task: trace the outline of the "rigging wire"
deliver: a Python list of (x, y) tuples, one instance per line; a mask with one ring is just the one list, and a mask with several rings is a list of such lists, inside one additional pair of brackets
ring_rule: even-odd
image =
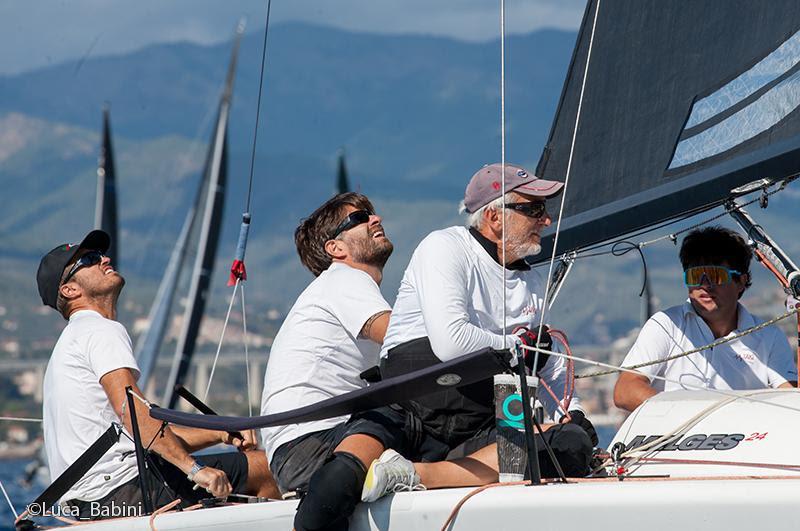
[(242, 322), (243, 322), (243, 336), (245, 357), (246, 373), (247, 398), (248, 400), (248, 410), (249, 416), (253, 416), (253, 402), (251, 392), (252, 388), (251, 383), (251, 379), (249, 357), (249, 343), (247, 329), (245, 294), (245, 285), (242, 283), (241, 290)]
[(14, 506), (11, 501), (9, 496), (1, 480), (0, 481), (0, 490), (2, 490), (2, 492), (11, 510), (14, 515), (15, 519), (19, 518), (19, 516)]
[[(757, 403), (771, 406), (792, 411), (796, 413), (800, 413), (800, 408), (790, 406), (756, 399), (730, 391), (699, 386), (657, 375), (653, 375), (652, 378), (658, 380), (682, 386), (684, 389), (706, 391), (728, 397), (734, 397)], [(640, 375), (640, 373), (635, 370), (582, 357), (562, 353), (550, 350), (524, 345), (518, 345), (524, 350), (542, 353), (568, 360), (569, 359), (587, 364), (611, 369), (615, 372), (625, 372)], [(760, 391), (769, 392), (772, 390), (766, 389)], [(793, 392), (787, 388), (786, 392)]]
[(260, 118), (261, 103), (262, 99), (271, 6), (271, 0), (268, 0), (266, 5), (264, 36), (262, 48), (262, 52), (256, 114), (251, 152), (248, 186), (245, 209), (242, 215), (242, 222), (234, 260), (228, 285), (234, 287), (230, 300), (229, 305), (207, 384), (203, 401), (207, 401), (208, 396), (221, 350), (225, 333), (236, 297), (237, 291), (241, 284), (242, 292), (243, 324), (245, 356), (245, 366), (249, 412), (252, 417), (252, 403), (250, 385), (250, 371), (246, 324), (244, 292), (243, 282), (247, 279), (244, 258), (251, 219), (250, 208), (251, 204), (255, 159)]
[(249, 172), (249, 180), (248, 189), (245, 212), (250, 212), (252, 189), (254, 170), (254, 165), (257, 143), (262, 95), (268, 34), (271, 8), (271, 0), (268, 0), (265, 19), (266, 19), (262, 49), (259, 86), (257, 101), (257, 106), (252, 148), (251, 151), (251, 158)]
[[(746, 329), (739, 333), (721, 338), (711, 343), (684, 352), (660, 359), (644, 362), (634, 365), (623, 367), (631, 370), (667, 362), (676, 359), (688, 356), (695, 353), (711, 349), (730, 342), (760, 330), (798, 313), (800, 309), (794, 308), (785, 313)], [(574, 377), (578, 379), (601, 376), (616, 373), (616, 370), (610, 370), (578, 375)]]
[(500, 65), (500, 112), (501, 134), (501, 200), (502, 204), (501, 223), (502, 279), (503, 286), (502, 291), (502, 326), (503, 348), (508, 348), (507, 341), (508, 341), (506, 329), (507, 324), (506, 303), (507, 290), (506, 273), (506, 206), (506, 193), (505, 170), (506, 162), (505, 158), (506, 140), (505, 113), (505, 0), (500, 0), (500, 46), (501, 50)]
[[(576, 117), (567, 164), (564, 184), (561, 194), (561, 199), (558, 218), (554, 235), (553, 248), (549, 264), (544, 293), (543, 301), (547, 301), (551, 284), (551, 277), (556, 256), (556, 253), (566, 196), (570, 178), (574, 152), (581, 114), (583, 101), (590, 63), (601, 0), (597, 0), (597, 5), (595, 11), (588, 47), (587, 56), (576, 113)], [(540, 320), (537, 335), (541, 335), (544, 324), (545, 314), (545, 306), (543, 305), (540, 315)]]
[(208, 396), (222, 346), (225, 334), (230, 317), (232, 309), (241, 280), (237, 278), (235, 282), (233, 291), (230, 300), (229, 305), (223, 325), (221, 333), (208, 381), (206, 387), (203, 402), (207, 401)]
[(0, 421), (7, 421), (30, 422), (37, 422), (35, 423), (43, 422), (43, 419), (35, 418), (18, 417), (6, 416), (0, 416)]
[[(682, 222), (702, 213), (724, 205), (729, 200), (726, 198), (688, 211), (674, 218), (630, 234), (624, 239), (602, 242), (588, 246), (579, 251), (572, 251), (563, 254), (556, 258), (582, 259), (613, 254), (613, 246)], [(683, 229), (649, 240), (636, 244), (643, 248), (667, 240), (676, 243), (678, 236), (729, 215), (726, 211), (710, 217)], [(776, 189), (764, 193), (753, 199), (739, 205), (737, 209), (742, 208), (762, 201), (763, 197), (768, 197), (781, 192), (784, 188), (784, 183), (775, 183)], [(546, 266), (548, 261), (532, 265), (533, 268), (540, 268)], [(604, 251), (591, 252), (606, 247), (612, 248)]]

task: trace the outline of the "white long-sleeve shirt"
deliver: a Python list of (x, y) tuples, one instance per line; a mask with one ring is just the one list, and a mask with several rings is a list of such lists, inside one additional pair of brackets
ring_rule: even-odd
[[(432, 232), (422, 241), (414, 252), (401, 283), (381, 352), (381, 357), (386, 357), (390, 349), (414, 339), (428, 337), (435, 355), (441, 360), (446, 361), (488, 347), (499, 349), (507, 348), (519, 340), (510, 332), (519, 325), (533, 328), (539, 325), (544, 305), (542, 298), (543, 282), (540, 274), (532, 269), (505, 269), (494, 259), (466, 227), (456, 226)], [(565, 364), (562, 358), (551, 357), (540, 374), (555, 392), (564, 388)], [(540, 399), (552, 416), (558, 418), (563, 414), (549, 394), (544, 392), (539, 394)], [(506, 329), (502, 325), (503, 285), (505, 281)], [(570, 409), (579, 409), (578, 401), (574, 398)]]

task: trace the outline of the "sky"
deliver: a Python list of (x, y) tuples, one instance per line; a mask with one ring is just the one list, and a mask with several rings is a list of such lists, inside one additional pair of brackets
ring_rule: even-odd
[[(0, 74), (13, 74), (83, 57), (123, 53), (157, 43), (185, 41), (201, 44), (212, 44), (227, 40), (240, 17), (247, 17), (249, 31), (263, 26), (267, 0), (74, 0), (0, 0), (0, 48), (7, 52), (0, 55)], [(500, 29), (499, 14), (501, 0), (272, 0), (270, 25), (290, 21), (302, 21), (349, 30), (386, 34), (420, 33), (474, 41), (498, 39)], [(575, 29), (579, 26), (585, 5), (585, 0), (505, 0), (507, 34), (525, 33), (544, 28)]]

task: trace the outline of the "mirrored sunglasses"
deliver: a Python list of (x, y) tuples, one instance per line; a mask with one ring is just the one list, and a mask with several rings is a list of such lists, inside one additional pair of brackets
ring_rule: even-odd
[(80, 268), (97, 264), (101, 262), (104, 255), (98, 251), (90, 251), (80, 257), (74, 264), (62, 281), (60, 285), (66, 284)]
[(504, 204), (506, 209), (512, 209), (530, 218), (541, 218), (546, 212), (546, 201), (531, 201), (533, 202), (511, 203)]
[(340, 223), (332, 234), (328, 239), (335, 239), (339, 234), (356, 226), (368, 222), (372, 213), (367, 210), (357, 210), (350, 213), (344, 221)]
[(723, 266), (713, 265), (689, 267), (684, 273), (684, 280), (687, 287), (700, 287), (704, 282), (713, 285), (722, 285), (727, 284), (733, 281), (735, 276), (741, 276), (741, 272)]

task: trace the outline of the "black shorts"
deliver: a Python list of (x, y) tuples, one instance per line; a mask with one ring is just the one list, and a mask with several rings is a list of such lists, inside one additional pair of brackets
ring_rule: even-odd
[(332, 455), (336, 447), (348, 436), (359, 434), (369, 435), (377, 439), (387, 448), (393, 448), (403, 440), (402, 425), (395, 420), (377, 410), (353, 415), (349, 420), (331, 428), (303, 435), (280, 446), (274, 453), (270, 466), (273, 476), (282, 494), (294, 491), (306, 491), (311, 477)]
[(370, 435), (381, 442), (384, 447), (394, 449), (409, 459), (419, 462), (433, 462), (464, 457), (485, 446), (494, 442), (494, 429), (482, 431), (460, 445), (454, 448), (425, 433), (420, 422), (400, 407), (390, 406), (355, 414), (349, 420), (329, 429), (306, 434), (282, 445), (276, 450), (270, 463), (270, 467), (281, 493), (306, 490), (311, 477), (332, 455), (336, 447), (348, 436), (358, 434)]
[[(147, 473), (150, 493), (154, 510), (178, 498), (182, 499), (181, 507), (186, 507), (198, 503), (201, 499), (211, 497), (203, 488), (194, 489), (195, 483), (189, 480), (182, 471), (155, 453), (149, 451), (148, 460), (153, 466), (148, 468)], [(79, 519), (92, 520), (123, 516), (143, 516), (142, 497), (138, 476), (121, 485), (103, 498), (95, 501), (69, 500), (66, 504), (78, 508), (80, 514)], [(195, 456), (196, 461), (202, 465), (225, 471), (234, 493), (245, 493), (248, 476), (248, 463), (245, 454), (240, 452), (227, 452)]]

